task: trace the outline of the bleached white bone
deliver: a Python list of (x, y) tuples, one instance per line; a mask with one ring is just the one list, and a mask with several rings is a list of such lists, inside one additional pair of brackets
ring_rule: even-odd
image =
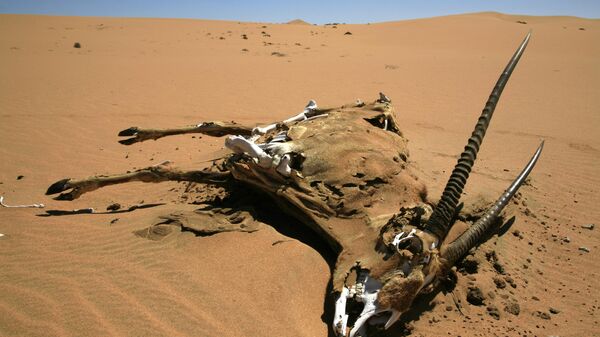
[(46, 206), (43, 204), (38, 204), (20, 205), (6, 205), (4, 202), (4, 197), (2, 196), (0, 196), (0, 206), (8, 208), (43, 208)]
[(297, 115), (288, 119), (287, 119), (282, 122), (286, 124), (290, 123), (305, 120), (308, 118), (307, 115), (310, 111), (315, 110), (317, 107), (316, 101), (312, 100), (311, 99), (305, 107), (304, 111)]
[(285, 142), (287, 139), (287, 131), (283, 131), (273, 137), (269, 143)]
[(321, 114), (310, 117), (305, 120), (308, 121), (320, 118), (326, 117), (330, 114), (325, 113), (327, 114)]
[(391, 103), (391, 99), (384, 94), (385, 93), (380, 92), (379, 95), (380, 96), (378, 101), (381, 103)]
[(253, 129), (252, 132), (253, 135), (263, 135), (275, 129), (277, 125), (278, 124), (271, 124), (269, 125), (264, 127), (260, 127), (258, 126)]
[[(399, 244), (416, 236), (414, 235), (417, 231), (414, 227), (408, 234), (404, 232), (401, 232), (397, 234), (394, 238), (392, 242), (392, 245), (395, 246), (398, 251)], [(406, 235), (406, 236), (403, 235), (407, 234)]]
[(290, 143), (286, 142), (280, 142), (282, 143), (274, 142), (268, 142), (270, 143), (261, 144), (257, 144), (262, 150), (267, 151), (274, 156), (282, 156), (293, 151), (292, 145)]
[(278, 172), (282, 175), (288, 177), (290, 176), (291, 172), (290, 162), (291, 158), (289, 154), (285, 154), (281, 159), (277, 167), (277, 172)]
[[(287, 124), (299, 121), (307, 120), (307, 114), (313, 110), (317, 109), (317, 104), (315, 100), (310, 100), (303, 111), (297, 115), (287, 119), (283, 121), (283, 124)], [(277, 127), (277, 123), (273, 124), (262, 127), (255, 127), (252, 131), (252, 135), (263, 135), (273, 130)]]
[(339, 297), (336, 301), (335, 306), (335, 311), (334, 315), (333, 326), (338, 336), (346, 336), (347, 322), (349, 317), (346, 313), (346, 308), (347, 300), (350, 296), (350, 292), (347, 287), (343, 287), (342, 291)]
[(225, 146), (231, 150), (236, 153), (242, 154), (244, 153), (255, 159), (257, 161), (258, 165), (264, 168), (268, 168), (272, 166), (273, 162), (273, 158), (252, 141), (245, 138), (241, 136), (228, 136), (225, 141)]
[(373, 316), (388, 310), (382, 310), (378, 308), (377, 301), (378, 293), (382, 286), (380, 282), (374, 279), (368, 277), (368, 274), (364, 283), (363, 284), (363, 290), (361, 294), (357, 294), (355, 297), (357, 301), (364, 303), (364, 307), (361, 313), (358, 317), (352, 329), (349, 334), (349, 337), (355, 337), (358, 332), (361, 336), (365, 335), (367, 321)]
[[(336, 301), (333, 325), (338, 336), (347, 337), (356, 337), (357, 334), (364, 337), (367, 323), (376, 325), (383, 324), (386, 330), (391, 326), (400, 318), (401, 312), (393, 308), (385, 309), (379, 308), (377, 301), (377, 297), (382, 285), (378, 280), (369, 277), (368, 272), (364, 271), (357, 276), (357, 284), (350, 289), (344, 286), (340, 295)], [(347, 323), (349, 316), (346, 312), (347, 299), (352, 298), (364, 304), (363, 310), (357, 318), (349, 334), (347, 334)], [(389, 313), (389, 316), (383, 314), (385, 313)]]

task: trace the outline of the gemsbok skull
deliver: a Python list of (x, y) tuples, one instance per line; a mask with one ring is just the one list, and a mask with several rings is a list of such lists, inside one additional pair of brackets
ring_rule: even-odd
[[(452, 242), (445, 240), (454, 220), (460, 198), (500, 96), (530, 38), (528, 33), (496, 83), (471, 136), (450, 176), (440, 200), (434, 205), (427, 200), (425, 185), (416, 178), (408, 158), (407, 142), (402, 133), (389, 98), (383, 94), (373, 103), (356, 103), (333, 108), (321, 108), (311, 100), (302, 113), (287, 120), (262, 127), (247, 127), (236, 123), (210, 122), (178, 129), (141, 129), (134, 127), (122, 131), (119, 136), (131, 137), (120, 141), (126, 145), (175, 134), (201, 133), (213, 136), (227, 136), (224, 145), (233, 152), (214, 162), (212, 167), (195, 171), (181, 171), (166, 165), (159, 165), (120, 175), (90, 177), (82, 180), (63, 179), (49, 187), (47, 194), (61, 193), (56, 199), (71, 200), (85, 193), (104, 186), (132, 181), (157, 182), (170, 180), (187, 181), (227, 188), (242, 185), (270, 196), (278, 207), (324, 239), (338, 256), (332, 275), (333, 292), (336, 297), (332, 329), (340, 336), (365, 336), (368, 325), (382, 325), (388, 328), (409, 308), (417, 295), (434, 287), (470, 249), (482, 243), (485, 234), (493, 230), (502, 211), (532, 170), (542, 150), (543, 142), (520, 174), (483, 216)], [(230, 226), (244, 226), (237, 221)]]

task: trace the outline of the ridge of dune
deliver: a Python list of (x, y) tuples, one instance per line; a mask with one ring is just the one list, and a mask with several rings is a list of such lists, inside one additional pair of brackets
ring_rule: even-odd
[(290, 21), (286, 23), (288, 24), (297, 25), (311, 25), (311, 24), (301, 19), (295, 19)]

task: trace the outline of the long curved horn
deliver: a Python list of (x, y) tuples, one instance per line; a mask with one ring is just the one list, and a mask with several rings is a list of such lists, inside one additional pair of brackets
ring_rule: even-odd
[(451, 220), (454, 215), (456, 207), (468, 178), (473, 165), (498, 101), (504, 88), (526, 47), (530, 38), (531, 33), (528, 33), (499, 78), (491, 93), (479, 118), (474, 130), (451, 175), (448, 181), (438, 204), (425, 227), (425, 229), (437, 236), (440, 241), (444, 239), (449, 229)]
[(461, 257), (472, 248), (479, 243), (483, 237), (490, 229), (495, 222), (496, 218), (512, 198), (534, 167), (543, 149), (544, 142), (543, 140), (526, 166), (509, 187), (501, 196), (485, 213), (482, 217), (471, 226), (455, 241), (448, 245), (443, 256), (446, 261), (447, 266), (451, 266)]

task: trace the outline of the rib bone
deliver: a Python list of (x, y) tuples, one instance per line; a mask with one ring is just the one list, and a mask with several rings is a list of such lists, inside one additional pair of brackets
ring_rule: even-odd
[(4, 203), (4, 196), (0, 196), (0, 206), (7, 208), (43, 208), (46, 206), (43, 204), (38, 204), (20, 205), (8, 205)]

